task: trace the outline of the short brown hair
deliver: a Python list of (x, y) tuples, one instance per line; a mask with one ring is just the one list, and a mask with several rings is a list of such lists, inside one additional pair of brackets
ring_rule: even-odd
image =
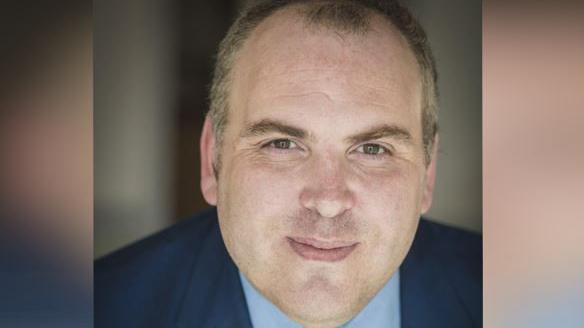
[[(243, 11), (239, 17), (230, 28), (227, 34), (220, 44), (210, 93), (210, 107), (209, 112), (217, 145), (221, 146), (229, 108), (228, 98), (230, 86), (230, 73), (234, 65), (236, 55), (253, 30), (268, 17), (278, 11), (293, 5), (304, 5), (302, 13), (308, 24), (327, 27), (331, 29), (354, 34), (366, 33), (369, 28), (371, 14), (376, 12), (393, 24), (406, 39), (419, 65), (422, 78), (423, 93), (422, 98), (422, 118), (423, 140), (426, 164), (430, 162), (432, 148), (438, 127), (437, 120), (437, 75), (434, 59), (424, 31), (420, 24), (416, 21), (408, 9), (394, 0), (274, 0), (272, 1), (260, 1)], [(217, 161), (216, 166), (221, 166)]]

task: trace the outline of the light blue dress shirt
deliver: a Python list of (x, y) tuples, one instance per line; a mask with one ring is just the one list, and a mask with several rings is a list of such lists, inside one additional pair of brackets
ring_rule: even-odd
[[(342, 326), (342, 328), (351, 328), (364, 327), (371, 328), (382, 327), (387, 328), (400, 327), (400, 310), (399, 287), (399, 272), (398, 270), (385, 285), (369, 303), (353, 318)], [(274, 305), (256, 290), (240, 271), (240, 276), (252, 324), (254, 328), (266, 328), (270, 327), (287, 328), (298, 328), (302, 326), (290, 319)]]

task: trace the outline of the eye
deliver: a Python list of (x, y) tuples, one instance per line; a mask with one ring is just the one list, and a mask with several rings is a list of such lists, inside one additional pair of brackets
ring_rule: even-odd
[(284, 150), (291, 149), (299, 148), (297, 144), (291, 140), (287, 139), (277, 139), (271, 141), (267, 143), (264, 147), (268, 147), (280, 150)]
[(355, 150), (358, 152), (366, 155), (377, 156), (381, 156), (390, 153), (388, 149), (385, 147), (379, 144), (371, 143), (367, 143), (360, 146)]

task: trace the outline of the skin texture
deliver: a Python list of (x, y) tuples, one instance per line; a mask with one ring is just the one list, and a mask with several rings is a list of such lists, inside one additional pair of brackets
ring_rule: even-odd
[[(210, 121), (206, 120), (201, 140), (202, 172), (201, 186), (206, 201), (218, 207), (220, 228), (229, 253), (240, 270), (260, 292), (292, 319), (306, 326), (327, 327), (340, 325), (354, 317), (381, 288), (398, 268), (408, 251), (418, 224), (419, 216), (430, 208), (435, 172), (435, 150), (429, 165), (424, 164), (421, 117), (421, 81), (418, 66), (405, 41), (393, 27), (379, 17), (374, 17), (370, 31), (363, 35), (344, 34), (324, 28), (307, 27), (295, 11), (286, 9), (271, 16), (258, 26), (241, 50), (233, 72), (229, 119), (221, 149), (222, 167), (217, 180), (212, 169), (216, 146)], [(331, 262), (303, 258), (289, 244), (289, 238), (311, 238), (322, 243), (342, 243), (356, 245), (353, 251), (342, 260)]]

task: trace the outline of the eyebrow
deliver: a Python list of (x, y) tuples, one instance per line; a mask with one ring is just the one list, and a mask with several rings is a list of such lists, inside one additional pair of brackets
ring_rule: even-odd
[(242, 133), (240, 137), (245, 137), (260, 136), (269, 133), (275, 132), (280, 133), (301, 139), (303, 139), (308, 135), (307, 131), (301, 128), (289, 125), (285, 123), (276, 120), (268, 119), (264, 119), (257, 122), (251, 124), (246, 127)]
[(349, 137), (345, 139), (351, 143), (358, 143), (370, 140), (373, 140), (385, 138), (392, 138), (401, 141), (409, 142), (412, 140), (412, 136), (410, 132), (406, 129), (399, 126), (393, 125), (381, 124), (383, 125), (376, 126), (365, 131)]
[[(248, 125), (241, 134), (241, 137), (248, 137), (259, 136), (275, 132), (302, 139), (306, 138), (309, 134), (305, 129), (299, 128), (277, 120), (269, 119), (263, 119), (259, 121)], [(375, 126), (367, 130), (345, 138), (348, 143), (358, 143), (370, 140), (373, 140), (385, 138), (393, 138), (401, 141), (410, 142), (412, 139), (412, 134), (406, 129), (395, 125), (381, 124), (383, 125)]]

